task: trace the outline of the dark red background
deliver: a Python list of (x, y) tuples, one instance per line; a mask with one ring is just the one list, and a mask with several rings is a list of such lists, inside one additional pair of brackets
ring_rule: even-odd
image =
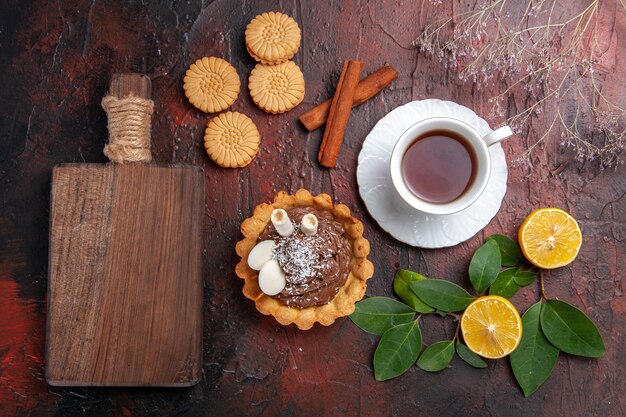
[[(410, 45), (425, 23), (462, 7), (457, 1), (433, 7), (428, 1), (218, 1), (202, 4), (198, 0), (153, 2), (5, 0), (0, 7), (0, 358), (0, 416), (56, 416), (347, 415), (513, 416), (517, 415), (620, 416), (625, 414), (624, 330), (626, 306), (623, 279), (626, 248), (625, 166), (601, 174), (596, 164), (577, 164), (568, 150), (558, 145), (558, 133), (532, 156), (533, 169), (510, 166), (507, 194), (497, 217), (479, 235), (452, 249), (422, 250), (399, 243), (384, 233), (367, 213), (356, 191), (356, 160), (363, 138), (380, 118), (395, 107), (415, 99), (435, 97), (457, 101), (486, 116), (492, 89), (460, 83), (438, 63), (421, 55)], [(608, 347), (606, 356), (596, 361), (562, 355), (550, 379), (528, 400), (515, 384), (508, 360), (491, 361), (487, 370), (473, 369), (455, 357), (449, 369), (434, 375), (414, 368), (392, 382), (376, 383), (371, 365), (377, 338), (362, 332), (347, 319), (305, 332), (278, 325), (272, 318), (261, 316), (241, 294), (242, 283), (234, 274), (239, 225), (258, 203), (269, 201), (277, 190), (294, 191), (301, 187), (331, 194), (335, 200), (346, 204), (364, 221), (376, 270), (367, 290), (367, 295), (392, 295), (391, 279), (396, 267), (411, 268), (425, 274), (467, 285), (466, 269), (471, 255), (489, 233), (515, 234), (524, 217), (535, 208), (558, 205), (579, 219), (585, 239), (579, 256), (572, 265), (546, 274), (546, 293), (581, 307), (597, 323)], [(107, 138), (106, 117), (99, 104), (112, 72), (143, 71), (152, 78), (156, 111), (153, 124), (153, 151), (157, 162), (197, 164), (204, 168), (207, 180), (205, 282), (204, 375), (200, 385), (186, 389), (112, 389), (48, 387), (44, 379), (45, 297), (47, 278), (48, 217), (51, 167), (62, 162), (107, 162), (101, 151)], [(262, 135), (261, 151), (250, 167), (234, 170), (220, 169), (207, 158), (202, 146), (203, 129), (210, 116), (193, 108), (184, 97), (181, 80), (187, 67), (198, 58), (211, 55), (223, 57), (236, 67), (242, 79), (242, 93), (232, 108), (252, 116)], [(279, 9), (293, 16), (302, 27), (302, 47), (294, 59), (306, 75), (306, 99), (297, 109), (279, 116), (267, 115), (253, 105), (247, 91), (247, 77), (254, 63), (245, 51), (243, 30), (256, 13)], [(353, 111), (337, 169), (320, 169), (316, 159), (322, 131), (307, 134), (295, 118), (331, 94), (344, 59), (362, 59), (367, 74), (387, 62), (400, 72), (397, 81), (382, 94)], [(605, 92), (623, 97), (624, 44), (620, 42), (606, 53), (614, 62), (605, 78)], [(509, 161), (517, 157), (547, 126), (537, 118), (527, 136), (519, 135), (503, 143)], [(429, 316), (424, 322), (425, 344), (453, 336), (454, 323)], [(605, 1), (601, 8), (620, 40), (624, 38), (624, 14), (618, 1)], [(537, 300), (537, 285), (523, 289), (512, 300), (522, 312)], [(558, 5), (570, 8), (585, 1), (579, 0)]]

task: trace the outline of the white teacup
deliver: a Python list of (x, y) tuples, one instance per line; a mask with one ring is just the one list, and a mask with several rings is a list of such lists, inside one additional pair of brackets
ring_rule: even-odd
[[(392, 182), (398, 195), (408, 204), (421, 212), (439, 215), (450, 214), (463, 210), (475, 202), (486, 188), (491, 172), (491, 159), (488, 147), (505, 139), (512, 135), (512, 131), (508, 126), (504, 126), (483, 137), (471, 126), (456, 119), (444, 117), (433, 117), (421, 121), (411, 126), (401, 135), (392, 152), (390, 160), (390, 169)], [(446, 203), (434, 203), (423, 199), (414, 194), (406, 184), (402, 171), (402, 161), (408, 148), (420, 137), (432, 131), (448, 131), (465, 139), (465, 144), (471, 148), (475, 156), (473, 179), (468, 187), (458, 198)]]

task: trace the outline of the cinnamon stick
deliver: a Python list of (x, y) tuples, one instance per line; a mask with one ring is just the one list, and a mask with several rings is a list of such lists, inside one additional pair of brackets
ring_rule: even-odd
[[(392, 81), (396, 79), (398, 74), (396, 70), (389, 66), (384, 66), (376, 71), (359, 81), (355, 91), (352, 106), (355, 107), (365, 102), (380, 92), (389, 85)], [(313, 131), (325, 124), (327, 119), (332, 100), (332, 98), (330, 98), (302, 115), (298, 118), (308, 131)]]
[(337, 162), (346, 127), (349, 119), (355, 92), (358, 82), (362, 63), (359, 61), (345, 61), (343, 67), (335, 93), (329, 109), (326, 127), (324, 133), (320, 150), (318, 155), (318, 159), (321, 165), (330, 168), (335, 167)]

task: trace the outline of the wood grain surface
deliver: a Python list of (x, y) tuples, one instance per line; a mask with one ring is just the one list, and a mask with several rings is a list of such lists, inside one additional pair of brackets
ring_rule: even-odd
[[(11, 0), (0, 3), (0, 66), (0, 338), (0, 415), (7, 416), (303, 416), (623, 416), (626, 406), (624, 265), (626, 260), (626, 166), (602, 172), (594, 163), (576, 163), (574, 151), (560, 145), (558, 131), (532, 154), (532, 167), (509, 164), (508, 190), (500, 211), (484, 231), (459, 246), (441, 250), (422, 250), (399, 243), (385, 233), (368, 214), (356, 190), (356, 161), (363, 139), (379, 119), (394, 108), (415, 99), (436, 98), (457, 101), (487, 118), (495, 88), (461, 82), (455, 73), (416, 51), (411, 45), (426, 23), (476, 6), (457, 0), (434, 5), (430, 1), (294, 0), (156, 2)], [(263, 316), (241, 295), (242, 282), (234, 274), (240, 223), (258, 203), (270, 201), (277, 190), (295, 191), (301, 187), (331, 194), (335, 200), (347, 204), (364, 225), (376, 270), (366, 294), (392, 296), (392, 278), (396, 267), (408, 268), (469, 287), (467, 269), (471, 255), (493, 232), (514, 236), (526, 215), (538, 207), (557, 206), (567, 210), (581, 222), (584, 243), (574, 264), (546, 273), (546, 293), (583, 309), (597, 323), (607, 345), (607, 355), (596, 361), (562, 354), (550, 378), (533, 396), (524, 399), (507, 360), (490, 361), (488, 369), (473, 369), (456, 357), (449, 368), (435, 375), (414, 368), (392, 382), (375, 382), (371, 363), (378, 338), (362, 332), (347, 319), (304, 332), (277, 324), (272, 318)], [(50, 181), (52, 167), (63, 162), (105, 162), (106, 116), (99, 105), (112, 72), (141, 71), (151, 76), (155, 103), (153, 153), (157, 162), (202, 165), (206, 181), (204, 280), (202, 380), (195, 387), (179, 389), (61, 388), (48, 386), (43, 378)], [(227, 170), (214, 165), (203, 150), (202, 137), (210, 116), (197, 110), (184, 97), (182, 78), (189, 65), (202, 56), (220, 56), (236, 66), (243, 88), (232, 109), (252, 117), (261, 134), (260, 152), (245, 169)], [(256, 107), (247, 93), (247, 79), (255, 63), (244, 48), (244, 28), (257, 13), (280, 10), (294, 17), (302, 29), (302, 46), (294, 59), (305, 75), (306, 93), (303, 104), (283, 115), (267, 115)], [(321, 169), (316, 160), (323, 129), (308, 134), (296, 117), (332, 96), (344, 59), (362, 60), (364, 76), (388, 63), (398, 71), (398, 78), (382, 93), (353, 109), (336, 169)], [(602, 1), (603, 30), (616, 41), (604, 54), (610, 64), (604, 78), (603, 92), (615, 98), (623, 97), (624, 34), (626, 28), (616, 0)], [(527, 130), (503, 143), (509, 163), (545, 132), (547, 119), (538, 116)], [(422, 329), (426, 345), (454, 334), (455, 323), (428, 316)], [(522, 313), (538, 299), (538, 287), (532, 284), (511, 298)], [(560, 1), (555, 14), (582, 7), (585, 0)], [(525, 95), (515, 93), (509, 99), (510, 112), (523, 107)], [(494, 127), (503, 121), (488, 119)]]
[(97, 385), (106, 386), (187, 386), (198, 382), (201, 372), (202, 336), (202, 216), (204, 180), (201, 169), (190, 167), (161, 167), (137, 164), (70, 164), (54, 168), (52, 178), (46, 376), (49, 384), (71, 386)]

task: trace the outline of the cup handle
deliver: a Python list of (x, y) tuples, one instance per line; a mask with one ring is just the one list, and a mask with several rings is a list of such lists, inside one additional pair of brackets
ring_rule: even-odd
[(503, 126), (493, 131), (487, 135), (483, 137), (483, 139), (488, 147), (505, 139), (513, 135), (512, 129), (508, 126)]

